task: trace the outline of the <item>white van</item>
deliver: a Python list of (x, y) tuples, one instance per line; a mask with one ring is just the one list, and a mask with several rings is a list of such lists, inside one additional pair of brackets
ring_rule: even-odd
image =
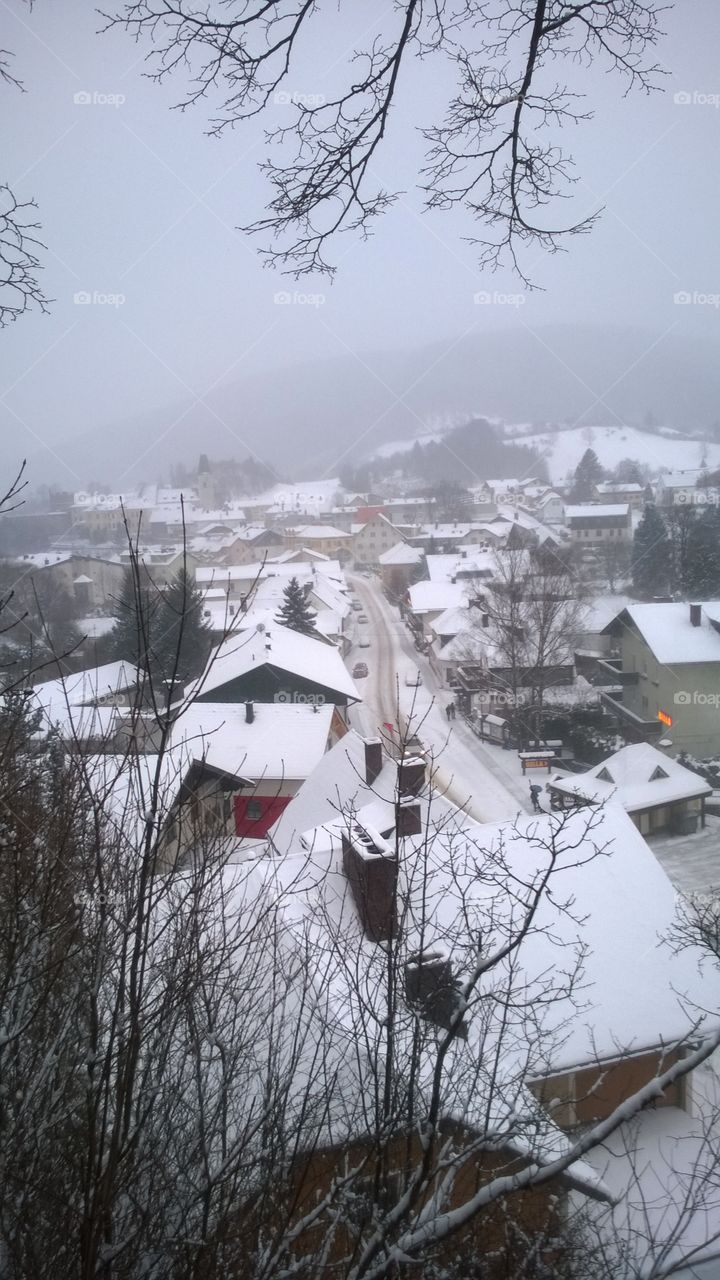
[(421, 675), (419, 669), (414, 665), (407, 668), (405, 674), (405, 685), (409, 687), (419, 687), (422, 683)]

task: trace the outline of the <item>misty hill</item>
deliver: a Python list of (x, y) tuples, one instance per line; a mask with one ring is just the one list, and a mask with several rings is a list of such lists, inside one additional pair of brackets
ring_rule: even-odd
[[(56, 447), (81, 476), (110, 483), (121, 473), (128, 488), (139, 480), (164, 477), (173, 461), (194, 462), (201, 451), (214, 456), (257, 456), (287, 477), (334, 475), (343, 463), (368, 457), (388, 441), (414, 437), (433, 426), (458, 424), (480, 415), (536, 424), (539, 434), (552, 424), (641, 424), (650, 413), (658, 424), (690, 431), (710, 429), (720, 418), (720, 342), (693, 339), (619, 327), (570, 325), (507, 329), (413, 350), (351, 355), (297, 365), (216, 385), (201, 404), (188, 399), (135, 419), (88, 430)], [(33, 481), (55, 479), (52, 459), (43, 453), (30, 460)], [(106, 406), (100, 405), (98, 419), (106, 415)]]

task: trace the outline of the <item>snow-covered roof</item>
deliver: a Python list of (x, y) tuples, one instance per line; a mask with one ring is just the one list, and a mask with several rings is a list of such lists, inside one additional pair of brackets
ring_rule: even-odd
[(421, 549), (411, 546), (405, 542), (399, 542), (395, 546), (380, 554), (378, 558), (380, 565), (388, 566), (397, 565), (416, 565), (422, 561), (423, 553)]
[(701, 621), (699, 626), (693, 626), (690, 619), (690, 605), (686, 603), (662, 603), (632, 604), (618, 614), (620, 623), (631, 621), (640, 633), (658, 661), (668, 665), (720, 661), (720, 633), (711, 623), (716, 622), (720, 628), (720, 600), (701, 603)]
[[(617, 804), (597, 811), (581, 810), (565, 815), (520, 816), (513, 822), (485, 826), (466, 820), (457, 825), (403, 839), (400, 854), (400, 891), (403, 897), (403, 945), (412, 949), (419, 929), (423, 947), (448, 946), (448, 939), (477, 931), (489, 955), (526, 919), (531, 900), (535, 908), (532, 923), (506, 969), (502, 964), (492, 971), (493, 989), (516, 992), (502, 1007), (518, 1020), (516, 1040), (511, 1035), (502, 1046), (505, 1068), (516, 1054), (526, 1064), (525, 1011), (532, 1008), (532, 1035), (542, 1051), (541, 1075), (558, 1074), (599, 1060), (616, 1061), (624, 1050), (638, 1053), (697, 1035), (697, 1011), (720, 1008), (720, 976), (711, 965), (701, 973), (697, 948), (674, 954), (665, 942), (676, 916), (676, 890), (629, 817)], [(280, 859), (277, 864), (285, 884), (294, 888), (293, 914), (322, 935), (330, 923), (350, 938), (358, 929), (339, 850), (322, 847), (317, 854)], [(483, 1052), (492, 1052), (494, 1033), (479, 1011), (468, 1019), (468, 1045), (483, 1036)], [(571, 982), (577, 960), (583, 959), (574, 994), (547, 999), (547, 980)], [(547, 875), (547, 887), (537, 898), (529, 887)], [(463, 947), (454, 958), (461, 976), (468, 953)], [(373, 945), (361, 940), (362, 951)]]
[[(286, 856), (302, 848), (316, 854), (340, 849), (342, 832), (347, 830), (349, 812), (355, 814), (361, 822), (370, 824), (383, 833), (394, 831), (396, 823), (397, 779), (397, 764), (383, 750), (381, 771), (371, 784), (366, 782), (365, 740), (352, 728), (327, 752), (268, 834), (275, 851)], [(423, 788), (421, 803), (426, 823), (430, 801), (435, 820), (449, 824), (456, 830), (471, 820), (460, 810), (442, 797), (437, 789)]]
[[(717, 1077), (711, 1084), (712, 1095), (704, 1108), (649, 1107), (623, 1125), (586, 1156), (586, 1161), (597, 1173), (612, 1196), (613, 1210), (590, 1205), (590, 1213), (606, 1250), (605, 1257), (616, 1280), (627, 1280), (661, 1274), (676, 1280), (716, 1280), (720, 1273), (720, 1190), (717, 1177), (717, 1145), (712, 1107), (717, 1105)], [(699, 1073), (706, 1077), (712, 1072), (712, 1059), (693, 1074), (693, 1086)], [(623, 1259), (620, 1252), (627, 1241), (631, 1247)], [(583, 1212), (588, 1210), (587, 1200), (581, 1203)]]
[(580, 504), (565, 506), (565, 516), (567, 520), (586, 519), (590, 520), (600, 518), (610, 517), (625, 518), (629, 513), (629, 504)]
[(351, 537), (348, 532), (329, 525), (315, 524), (306, 525), (289, 528), (285, 531), (286, 535), (306, 540), (345, 539)]
[(353, 701), (358, 701), (360, 697), (337, 648), (274, 623), (268, 628), (239, 631), (224, 641), (210, 657), (206, 671), (198, 683), (197, 693), (204, 698), (210, 693), (260, 667), (267, 665), (296, 675), (310, 682), (341, 694)]
[(436, 611), (440, 612), (452, 608), (461, 606), (465, 601), (466, 586), (462, 584), (443, 581), (423, 581), (410, 586), (409, 591), (411, 608), (414, 613), (419, 614)]
[(329, 704), (317, 707), (289, 704), (254, 704), (252, 724), (247, 722), (245, 705), (196, 702), (183, 711), (173, 725), (170, 742), (171, 750), (181, 745), (186, 747), (193, 759), (202, 760), (212, 768), (254, 780), (295, 780), (307, 778), (326, 751), (334, 707)]
[(581, 619), (578, 628), (578, 633), (598, 633), (603, 631), (618, 615), (623, 610), (632, 604), (631, 598), (623, 595), (611, 595), (607, 596), (599, 596), (587, 602), (583, 602)]
[[(499, 861), (496, 883), (478, 883), (475, 901), (480, 922), (509, 893), (552, 864), (548, 894), (542, 895), (532, 930), (520, 950), (519, 969), (530, 976), (549, 972), (556, 966), (567, 973), (573, 948), (580, 942), (587, 947), (582, 982), (584, 1009), (548, 1008), (546, 1022), (548, 1068), (555, 1073), (596, 1059), (616, 1059), (622, 1047), (636, 1052), (694, 1034), (697, 1008), (720, 1008), (720, 974), (698, 971), (699, 953), (691, 949), (675, 955), (665, 942), (675, 919), (677, 900), (676, 890), (628, 815), (616, 803), (594, 812), (588, 826), (588, 809), (561, 818), (553, 815), (467, 830), (450, 844), (441, 832), (436, 841), (437, 889), (444, 875), (449, 891), (464, 847), (468, 876), (474, 874), (478, 848)], [(438, 929), (442, 929), (442, 902), (440, 898)], [(561, 1034), (553, 1043), (553, 1028)], [(560, 904), (572, 901), (570, 911)]]
[(118, 711), (112, 704), (136, 687), (138, 676), (136, 668), (125, 660), (121, 660), (34, 685), (31, 691), (33, 704), (41, 709), (46, 728), (55, 727), (63, 734), (85, 738), (92, 736), (104, 736), (113, 730), (118, 718)]
[(14, 558), (13, 563), (13, 567), (21, 566), (26, 569), (30, 567), (37, 568), (52, 566), (65, 562), (72, 558), (74, 553), (67, 551), (62, 552), (48, 551), (43, 552), (31, 553), (26, 553), (19, 557)]
[(699, 776), (648, 743), (639, 743), (625, 746), (586, 773), (552, 779), (552, 788), (567, 795), (600, 803), (609, 800), (616, 800), (628, 812), (632, 813), (656, 806), (678, 802), (694, 797), (711, 795), (712, 788)]
[(602, 495), (617, 494), (629, 494), (634, 495), (641, 494), (644, 488), (642, 484), (635, 482), (628, 482), (618, 483), (609, 481), (596, 484), (595, 489), (598, 494)]
[(433, 621), (432, 626), (433, 631), (439, 636), (443, 635), (448, 636), (456, 635), (468, 626), (470, 618), (470, 611), (467, 605), (458, 607), (452, 607), (446, 610)]
[(466, 627), (451, 638), (436, 651), (438, 659), (444, 661), (480, 663), (484, 665), (498, 660), (496, 647), (488, 643), (487, 632)]

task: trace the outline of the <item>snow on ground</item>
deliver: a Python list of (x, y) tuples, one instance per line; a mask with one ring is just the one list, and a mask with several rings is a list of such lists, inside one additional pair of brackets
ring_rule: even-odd
[(685, 436), (670, 437), (663, 435), (643, 432), (631, 427), (579, 427), (560, 432), (523, 436), (518, 442), (540, 451), (546, 459), (551, 483), (560, 485), (575, 468), (587, 448), (594, 449), (602, 466), (612, 468), (625, 458), (631, 458), (648, 465), (654, 470), (661, 468), (677, 469), (698, 468), (706, 460), (708, 466), (720, 466), (720, 444), (692, 440)]
[(703, 892), (720, 885), (720, 818), (707, 815), (705, 828), (694, 835), (676, 836), (661, 834), (649, 838), (648, 842), (653, 852), (678, 890), (684, 893)]
[[(353, 591), (362, 601), (369, 623), (358, 628), (371, 641), (368, 648), (353, 647), (346, 659), (351, 670), (356, 661), (367, 662), (369, 677), (356, 681), (364, 702), (350, 709), (350, 722), (362, 734), (375, 737), (387, 723), (397, 724), (398, 702), (404, 729), (416, 734), (434, 757), (435, 785), (455, 803), (478, 821), (491, 822), (515, 817), (518, 812), (530, 810), (529, 783), (522, 776), (516, 754), (481, 743), (461, 720), (447, 721), (446, 707), (453, 697), (447, 690), (440, 690), (427, 659), (417, 653), (396, 609), (385, 600), (376, 581), (360, 577), (352, 580)], [(422, 684), (418, 687), (405, 685), (406, 672), (420, 670)]]

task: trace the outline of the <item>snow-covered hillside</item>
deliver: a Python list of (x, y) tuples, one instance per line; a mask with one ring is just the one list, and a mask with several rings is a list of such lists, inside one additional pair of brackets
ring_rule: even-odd
[(692, 440), (687, 437), (652, 434), (624, 427), (580, 427), (561, 432), (513, 437), (514, 441), (537, 449), (546, 459), (551, 483), (561, 484), (575, 468), (588, 446), (594, 449), (602, 466), (612, 468), (623, 459), (632, 458), (647, 465), (654, 471), (664, 468), (671, 470), (690, 469), (706, 465), (711, 467), (720, 466), (720, 444)]

